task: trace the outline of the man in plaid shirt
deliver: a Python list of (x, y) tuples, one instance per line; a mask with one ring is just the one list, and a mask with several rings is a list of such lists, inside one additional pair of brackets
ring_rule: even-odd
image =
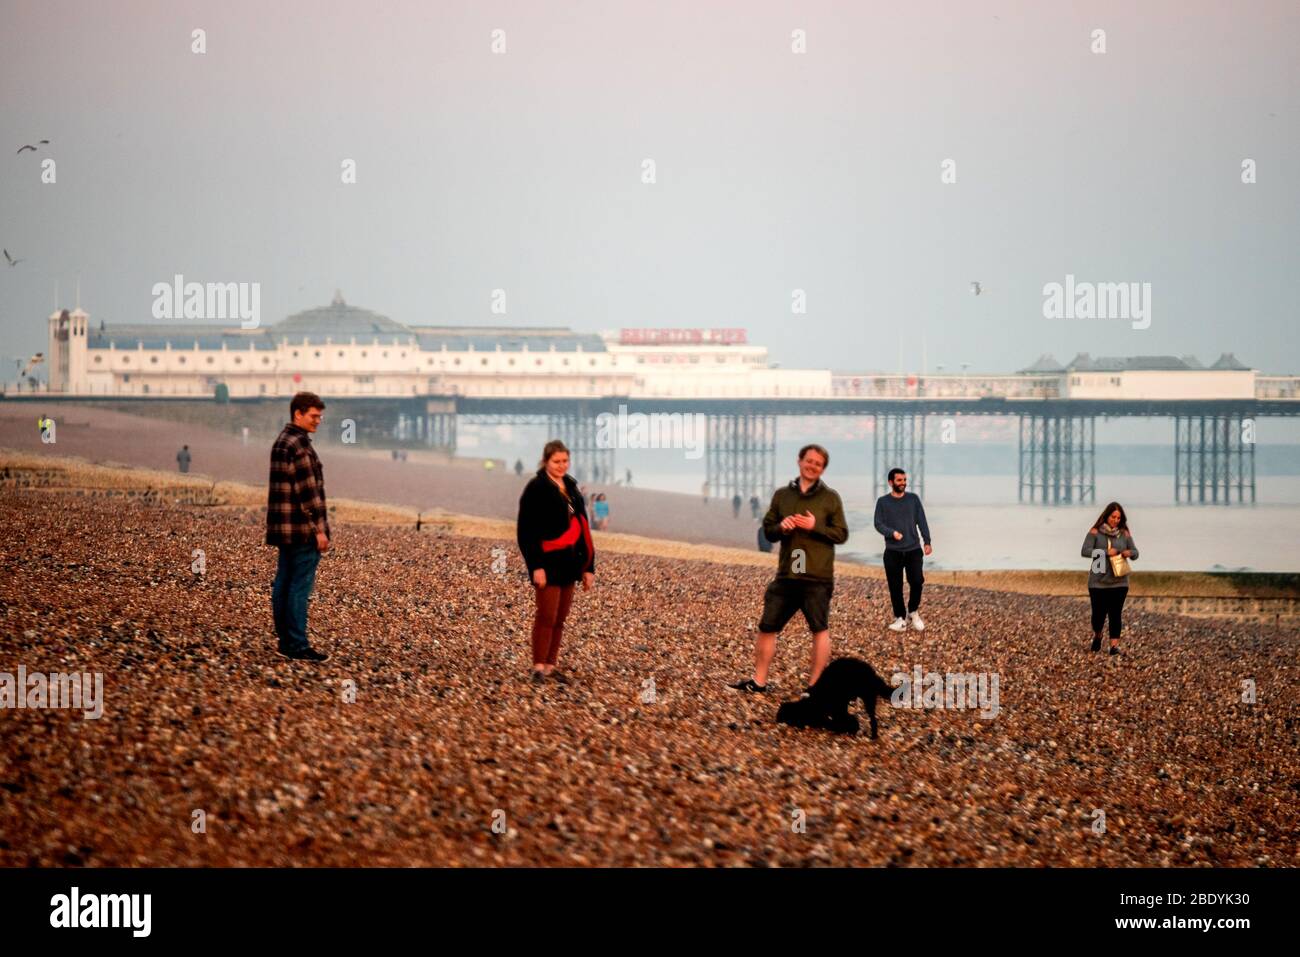
[(312, 648), (308, 639), (307, 624), (308, 598), (312, 590), (320, 557), (329, 548), (330, 534), (322, 467), (310, 440), (310, 434), (318, 430), (324, 407), (323, 401), (314, 393), (300, 392), (291, 399), (291, 423), (285, 425), (271, 451), (267, 517), (266, 544), (278, 546), (279, 558), (272, 593), (273, 613), (279, 653), (286, 658), (319, 662), (326, 660), (328, 656)]

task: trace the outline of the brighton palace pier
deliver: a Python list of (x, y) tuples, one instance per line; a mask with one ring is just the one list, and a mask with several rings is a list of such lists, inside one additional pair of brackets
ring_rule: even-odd
[(326, 396), (371, 396), (395, 398), (413, 396), (587, 397), (682, 394), (683, 376), (696, 381), (689, 394), (754, 397), (831, 395), (831, 375), (828, 371), (771, 369), (765, 348), (745, 344), (744, 330), (624, 330), (617, 334), (580, 334), (564, 328), (454, 327), (406, 325), (349, 304), (337, 293), (330, 305), (301, 312), (265, 328), (248, 329), (198, 324), (95, 324), (83, 310), (57, 312), (49, 317), (49, 390), (88, 396), (210, 396), (223, 383), (232, 399), (289, 395), (305, 389)]
[[(569, 442), (575, 459), (613, 475), (615, 451), (596, 440), (601, 413), (700, 413), (707, 416), (706, 477), (716, 495), (765, 493), (773, 486), (777, 420), (790, 415), (852, 415), (872, 418), (873, 458), (907, 467), (918, 490), (923, 489), (926, 417), (1013, 416), (1020, 422), (1020, 498), (1051, 503), (1093, 502), (1095, 495), (1095, 423), (1098, 416), (1168, 417), (1174, 421), (1176, 455), (1175, 500), (1199, 503), (1251, 502), (1255, 498), (1254, 433), (1256, 417), (1300, 414), (1300, 376), (1263, 376), (1226, 353), (1208, 367), (1189, 356), (1092, 357), (1083, 353), (1064, 366), (1047, 355), (1016, 373), (881, 374), (773, 368), (765, 347), (749, 344), (744, 329), (626, 329), (594, 335), (557, 327), (529, 328), (407, 325), (348, 303), (337, 293), (331, 303), (259, 328), (205, 324), (104, 324), (79, 308), (49, 316), (48, 383), (34, 392), (12, 391), (5, 399), (212, 401), (214, 395), (238, 403), (276, 403), (303, 389), (323, 396), (336, 416), (347, 415), (384, 440), (454, 449), (457, 421), (536, 423)], [(843, 363), (870, 364), (873, 356), (841, 356)]]

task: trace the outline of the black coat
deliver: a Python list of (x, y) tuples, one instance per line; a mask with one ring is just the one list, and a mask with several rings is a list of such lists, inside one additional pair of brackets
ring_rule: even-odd
[[(563, 477), (569, 496), (568, 502), (542, 468), (529, 482), (521, 495), (517, 526), (517, 541), (530, 578), (537, 568), (545, 570), (548, 585), (566, 585), (579, 581), (584, 571), (594, 572), (594, 547), (591, 543), (588, 519), (583, 498), (574, 479), (567, 474)], [(573, 547), (545, 551), (542, 546), (543, 541), (555, 539), (569, 531), (572, 518), (578, 519), (579, 533)]]

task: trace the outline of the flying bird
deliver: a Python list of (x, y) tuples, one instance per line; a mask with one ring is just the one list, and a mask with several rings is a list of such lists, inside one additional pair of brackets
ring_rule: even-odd
[[(20, 154), (26, 150), (36, 151), (38, 147), (29, 144), (25, 144), (16, 151), (16, 154)], [(38, 145), (48, 145), (50, 141), (47, 139), (40, 140)]]
[(971, 282), (970, 284), (971, 292), (975, 295), (980, 295), (982, 290), (981, 283), (979, 282)]
[(25, 260), (21, 259), (15, 259), (8, 253), (7, 249), (3, 249), (3, 253), (8, 265), (12, 267)]

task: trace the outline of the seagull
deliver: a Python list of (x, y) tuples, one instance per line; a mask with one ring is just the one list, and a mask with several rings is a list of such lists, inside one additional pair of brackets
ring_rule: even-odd
[(971, 282), (970, 286), (971, 292), (975, 295), (980, 295), (982, 290), (981, 289), (981, 282)]
[[(29, 144), (25, 144), (16, 151), (17, 155), (26, 150), (36, 151), (38, 146), (33, 146)], [(40, 140), (38, 145), (48, 145), (50, 141), (47, 139)]]
[(3, 253), (8, 265), (12, 267), (25, 260), (21, 259), (15, 259), (8, 253), (7, 249), (3, 249)]

